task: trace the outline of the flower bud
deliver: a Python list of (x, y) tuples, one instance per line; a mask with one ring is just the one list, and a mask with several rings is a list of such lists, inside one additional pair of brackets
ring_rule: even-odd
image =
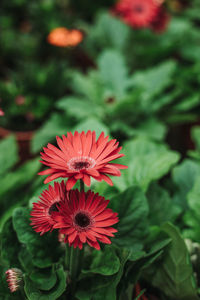
[(11, 292), (12, 293), (18, 290), (22, 281), (22, 278), (23, 274), (21, 270), (16, 268), (11, 268), (13, 269), (9, 269), (4, 273), (6, 274), (6, 278), (8, 285), (9, 288)]

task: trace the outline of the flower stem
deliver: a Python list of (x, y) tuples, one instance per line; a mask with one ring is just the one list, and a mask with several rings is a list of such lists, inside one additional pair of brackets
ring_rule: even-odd
[(66, 245), (65, 256), (64, 261), (64, 265), (66, 270), (69, 270), (70, 266), (70, 247), (67, 243)]
[(84, 184), (83, 180), (80, 179), (80, 191), (84, 191)]
[(70, 263), (69, 268), (70, 266), (70, 271), (71, 289), (71, 296), (74, 297), (75, 295), (76, 285), (77, 279), (81, 270), (80, 271), (81, 266), (81, 262), (83, 253), (83, 250), (81, 250), (77, 247), (78, 248), (73, 248), (75, 247), (71, 246)]
[[(82, 250), (81, 250), (77, 247), (78, 248), (74, 248), (72, 245), (70, 248), (70, 255), (66, 253), (67, 256), (70, 257), (69, 264), (69, 269), (71, 284), (71, 297), (74, 298), (75, 298), (76, 285), (77, 279), (81, 271), (82, 264), (82, 260), (84, 253), (84, 246)], [(80, 182), (80, 191), (84, 191), (84, 183), (81, 179)], [(67, 258), (68, 257), (66, 257), (65, 262)]]

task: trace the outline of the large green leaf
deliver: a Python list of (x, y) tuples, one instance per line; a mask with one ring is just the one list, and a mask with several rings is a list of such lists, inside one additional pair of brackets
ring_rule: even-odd
[(199, 175), (196, 179), (193, 187), (187, 196), (189, 209), (184, 216), (184, 220), (186, 224), (189, 228), (184, 229), (184, 236), (193, 240), (200, 242), (200, 177)]
[(189, 255), (184, 241), (180, 235), (179, 231), (170, 223), (166, 223), (162, 228), (169, 236), (173, 240), (170, 244), (167, 252), (163, 259), (163, 261), (158, 263), (154, 273), (150, 280), (152, 284), (161, 290), (165, 295), (171, 299), (182, 300), (187, 300), (189, 299), (194, 300), (198, 300), (199, 298), (197, 295), (197, 288), (195, 282), (192, 268), (191, 264), (189, 260)]
[[(127, 43), (129, 36), (130, 31), (129, 27), (119, 20), (111, 15), (111, 14), (107, 12), (102, 12), (104, 13), (101, 13), (97, 16), (95, 25), (92, 25), (88, 36), (87, 39), (88, 48), (92, 46), (93, 48), (98, 46), (102, 47), (111, 48), (122, 50), (127, 44)], [(90, 50), (91, 52), (91, 49), (87, 49)]]
[(31, 160), (24, 164), (15, 171), (7, 173), (1, 180), (1, 183), (0, 196), (2, 196), (10, 190), (14, 190), (19, 188), (28, 183), (37, 173), (40, 167), (39, 159), (38, 157), (32, 160)]
[(80, 132), (83, 131), (89, 131), (87, 130), (95, 131), (97, 136), (103, 131), (106, 134), (104, 135), (108, 135), (109, 134), (109, 130), (107, 126), (98, 120), (98, 119), (91, 117), (86, 120), (79, 123), (73, 128), (74, 132), (76, 130)]
[(119, 188), (117, 189), (123, 190), (130, 186), (134, 184), (139, 185), (145, 192), (152, 181), (157, 180), (161, 178), (168, 173), (174, 164), (176, 164), (179, 159), (179, 155), (177, 152), (169, 150), (165, 145), (161, 144), (157, 144), (151, 141), (144, 137), (138, 137), (137, 139), (131, 140), (124, 144), (124, 148), (123, 152), (125, 156), (122, 161), (124, 165), (128, 165), (128, 169), (123, 171), (121, 177), (113, 178), (114, 184)]
[(40, 164), (38, 158), (29, 161), (20, 167), (15, 171), (7, 173), (1, 180), (0, 199), (1, 197), (0, 206), (0, 230), (7, 219), (11, 216), (14, 209), (26, 201), (27, 197), (27, 188), (22, 190), (36, 175), (40, 168)]
[(177, 187), (175, 196), (174, 201), (177, 203), (185, 209), (187, 209), (188, 206), (187, 201), (187, 195), (192, 188), (193, 188), (195, 180), (200, 174), (200, 165), (196, 163), (196, 162), (192, 160), (186, 159), (178, 166), (177, 166), (173, 169), (172, 176), (173, 180), (175, 183)]
[(19, 267), (19, 262), (16, 253), (18, 253), (20, 249), (20, 244), (18, 240), (17, 239), (16, 233), (13, 228), (12, 221), (12, 219), (10, 219), (4, 224), (3, 229), (1, 235), (1, 258), (6, 266), (8, 267), (6, 268), (15, 267)]
[(141, 244), (146, 234), (148, 229), (147, 222), (148, 206), (147, 201), (143, 192), (139, 187), (134, 186), (129, 188), (122, 193), (115, 196), (111, 199), (110, 204), (114, 211), (118, 212), (119, 216), (119, 222), (117, 226), (118, 232), (112, 241), (123, 247), (127, 247), (128, 249), (132, 249), (136, 248), (137, 244)]
[(43, 146), (44, 146), (49, 142), (55, 139), (56, 135), (59, 135), (66, 134), (70, 127), (69, 120), (64, 117), (60, 114), (60, 115), (55, 113), (44, 124), (40, 129), (39, 128), (33, 137), (33, 138), (31, 142), (31, 149), (33, 153), (36, 153), (41, 150)]
[(131, 79), (130, 79), (134, 86), (141, 89), (143, 91), (142, 94), (142, 98), (145, 100), (159, 93), (167, 87), (172, 81), (172, 76), (176, 69), (176, 64), (174, 61), (170, 60), (165, 62), (150, 69), (144, 71), (140, 71), (134, 74)]
[(124, 249), (118, 249), (117, 254), (119, 258), (120, 262), (120, 267), (117, 273), (113, 275), (107, 276), (98, 275), (98, 274), (90, 276), (89, 274), (84, 274), (78, 285), (78, 288), (76, 293), (76, 297), (80, 300), (91, 300), (89, 299), (98, 300), (104, 299), (107, 300), (116, 300), (117, 298), (117, 287), (123, 274), (124, 268), (124, 266), (127, 261), (130, 254), (130, 252)]
[(73, 90), (77, 92), (78, 95), (84, 96), (85, 99), (95, 103), (102, 103), (104, 92), (104, 88), (102, 85), (101, 78), (99, 78), (99, 74), (96, 70), (92, 70), (86, 75), (79, 72), (73, 72), (72, 75), (72, 84)]
[(11, 167), (15, 165), (15, 164), (18, 160), (18, 152), (16, 140), (14, 136), (10, 136), (0, 141), (0, 164), (1, 166), (0, 171), (0, 175), (2, 175), (6, 173)]
[(30, 278), (36, 285), (38, 289), (47, 291), (48, 290), (52, 289), (56, 283), (57, 280), (56, 271), (54, 267), (53, 268), (41, 269), (36, 269), (30, 274)]
[(142, 136), (149, 137), (158, 141), (164, 139), (167, 129), (165, 125), (157, 120), (152, 118), (148, 118), (150, 119), (144, 120), (139, 124), (138, 124), (137, 128), (132, 128), (131, 132), (132, 132), (131, 136), (135, 135), (138, 136)]
[(26, 275), (25, 278), (25, 284), (24, 288), (26, 295), (27, 296), (29, 300), (55, 300), (59, 298), (62, 295), (66, 288), (66, 272), (64, 271), (62, 266), (60, 266), (56, 271), (55, 269), (55, 274), (57, 278), (57, 282), (56, 283), (52, 289), (48, 291), (44, 291), (40, 290), (36, 284)]
[(102, 82), (105, 86), (106, 90), (108, 90), (112, 96), (114, 96), (118, 99), (124, 96), (128, 87), (128, 70), (125, 63), (124, 58), (121, 53), (118, 52), (113, 50), (106, 50), (106, 51), (102, 53), (98, 59), (98, 64), (100, 75)]
[(15, 230), (17, 234), (18, 240), (22, 243), (26, 245), (26, 247), (32, 258), (33, 264), (37, 267), (41, 268), (50, 267), (53, 262), (58, 262), (61, 254), (60, 244), (59, 244), (57, 236), (57, 232), (48, 233), (42, 236), (35, 232), (30, 225), (30, 211), (26, 208), (19, 207), (14, 210), (13, 215), (13, 225)]
[(104, 275), (112, 275), (118, 272), (120, 267), (120, 261), (116, 253), (116, 251), (114, 247), (110, 246), (105, 246), (105, 248), (103, 250), (99, 251), (95, 250), (92, 254), (93, 254), (93, 258), (92, 259), (91, 264), (88, 269), (84, 269), (82, 272), (86, 274), (87, 273), (94, 273)]
[(147, 197), (149, 205), (149, 217), (151, 225), (160, 225), (168, 221), (174, 221), (177, 216), (181, 213), (181, 208), (175, 203), (173, 201), (166, 189), (161, 188), (157, 183), (152, 183), (149, 188), (147, 192)]
[(83, 119), (87, 117), (93, 116), (100, 117), (100, 119), (103, 115), (103, 112), (102, 107), (95, 103), (84, 98), (72, 97), (66, 97), (61, 99), (60, 99), (57, 104), (57, 107), (65, 111), (65, 112), (67, 116), (70, 115), (74, 117), (78, 120)]

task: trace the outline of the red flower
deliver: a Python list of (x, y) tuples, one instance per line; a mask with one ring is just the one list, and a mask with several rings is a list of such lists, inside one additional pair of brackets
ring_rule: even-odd
[(164, 8), (160, 7), (159, 12), (156, 17), (152, 22), (151, 25), (152, 30), (157, 33), (161, 33), (165, 31), (170, 20), (170, 16), (167, 13)]
[(51, 44), (55, 46), (62, 47), (71, 47), (76, 46), (83, 41), (83, 33), (80, 31), (76, 29), (72, 29), (70, 30), (64, 27), (59, 27), (52, 30), (47, 37), (47, 41)]
[(44, 233), (49, 231), (53, 229), (54, 221), (52, 218), (52, 212), (58, 210), (58, 207), (61, 200), (64, 200), (66, 191), (66, 186), (64, 182), (62, 180), (61, 184), (55, 182), (53, 187), (49, 185), (49, 189), (44, 191), (39, 198), (41, 199), (37, 203), (33, 203), (33, 208), (31, 214), (32, 218), (31, 219), (31, 224), (36, 232), (40, 232), (40, 235), (43, 235)]
[(12, 293), (18, 290), (20, 286), (20, 284), (22, 280), (22, 276), (23, 274), (21, 270), (16, 268), (11, 268), (13, 269), (9, 269), (5, 272), (6, 276), (6, 279), (8, 283), (8, 286), (10, 290)]
[(106, 208), (110, 200), (106, 200), (102, 197), (90, 191), (86, 193), (83, 191), (79, 192), (78, 190), (71, 190), (67, 195), (66, 199), (60, 203), (59, 210), (58, 212), (54, 212), (52, 215), (56, 223), (53, 227), (55, 228), (59, 228), (61, 233), (65, 234), (65, 242), (74, 247), (75, 248), (78, 246), (81, 250), (84, 243), (88, 243), (90, 246), (96, 248), (98, 251), (100, 248), (98, 241), (103, 243), (110, 244), (111, 242), (108, 237), (114, 237), (113, 233), (118, 231), (110, 226), (118, 222), (117, 213), (114, 213), (110, 208)]
[(159, 6), (156, 2), (155, 0), (120, 0), (115, 6), (113, 10), (112, 11), (113, 13), (120, 16), (124, 22), (133, 27), (139, 28), (144, 27), (149, 27), (149, 26), (156, 16), (158, 12)]
[(113, 185), (112, 181), (106, 174), (117, 176), (121, 175), (119, 169), (123, 169), (128, 168), (123, 165), (109, 162), (121, 157), (125, 154), (119, 154), (122, 147), (118, 147), (118, 142), (115, 140), (108, 141), (109, 136), (105, 137), (103, 131), (96, 142), (96, 133), (91, 131), (79, 133), (76, 131), (73, 137), (72, 132), (67, 133), (67, 137), (63, 135), (62, 138), (56, 137), (59, 148), (56, 147), (49, 143), (41, 154), (43, 161), (40, 161), (50, 168), (39, 173), (39, 175), (49, 175), (43, 183), (47, 183), (59, 177), (68, 177), (67, 186), (67, 190), (70, 190), (75, 184), (78, 179), (82, 179), (86, 185), (90, 186), (91, 182), (90, 178), (91, 176), (99, 181), (104, 180), (109, 184)]
[(5, 115), (4, 111), (0, 108), (0, 116), (4, 116)]

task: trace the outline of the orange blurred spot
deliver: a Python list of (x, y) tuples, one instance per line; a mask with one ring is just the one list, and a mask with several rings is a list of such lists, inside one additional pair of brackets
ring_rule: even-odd
[(51, 44), (55, 46), (62, 47), (70, 47), (77, 46), (83, 39), (83, 33), (80, 31), (76, 29), (69, 30), (63, 27), (59, 27), (52, 30), (47, 37), (47, 41)]

